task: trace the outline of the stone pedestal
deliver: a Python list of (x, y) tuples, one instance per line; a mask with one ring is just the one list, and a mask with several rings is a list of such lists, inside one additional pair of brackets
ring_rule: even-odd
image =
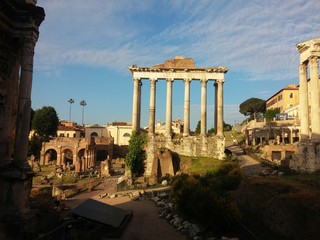
[(25, 229), (25, 221), (27, 221), (34, 216), (34, 212), (30, 210), (29, 205), (29, 197), (31, 190), (32, 186), (32, 182), (33, 172), (30, 166), (26, 166), (25, 168), (17, 167), (11, 164), (6, 166), (2, 166), (0, 170), (0, 235), (0, 239), (22, 239)]
[(320, 141), (312, 141), (308, 140), (310, 141), (302, 141), (298, 143), (298, 152), (290, 162), (289, 164), (291, 168), (298, 171), (307, 172), (313, 172), (319, 170), (320, 170)]

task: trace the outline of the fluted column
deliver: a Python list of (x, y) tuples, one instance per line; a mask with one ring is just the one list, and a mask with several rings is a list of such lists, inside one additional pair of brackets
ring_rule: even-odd
[(152, 135), (155, 133), (155, 115), (156, 97), (156, 85), (157, 79), (150, 79), (150, 102), (149, 119), (149, 134)]
[(21, 66), (19, 89), (18, 98), (18, 107), (16, 127), (15, 140), (14, 156), (14, 160), (17, 164), (22, 166), (27, 165), (28, 141), (30, 126), (31, 99), (32, 82), (33, 74), (33, 64), (34, 50), (36, 39), (26, 38), (24, 42), (22, 53)]
[(223, 87), (224, 79), (218, 79), (217, 82), (218, 85), (217, 90), (217, 111), (217, 136), (223, 136)]
[(318, 57), (313, 56), (309, 59), (310, 69), (310, 84), (311, 92), (310, 90), (311, 96), (311, 114), (312, 118), (311, 119), (312, 139), (320, 139), (320, 111), (319, 106), (320, 108), (320, 104), (319, 93), (320, 95), (319, 88), (319, 72), (318, 74), (319, 68), (318, 61)]
[(184, 78), (184, 123), (183, 136), (189, 136), (190, 130), (190, 85), (191, 79), (186, 78), (185, 80)]
[(173, 79), (167, 78), (169, 79), (166, 79), (167, 84), (166, 101), (166, 134), (164, 134), (168, 137), (171, 136), (172, 132), (172, 97), (172, 85)]
[(206, 136), (207, 116), (207, 81), (206, 79), (202, 79), (200, 80), (201, 84), (201, 130), (200, 135), (202, 136)]
[(133, 102), (132, 123), (132, 129), (133, 131), (137, 131), (139, 130), (138, 125), (138, 110), (139, 106), (138, 102), (140, 97), (139, 96), (139, 90), (140, 80), (139, 78), (135, 78), (134, 80), (133, 78), (134, 84), (133, 98)]
[(307, 65), (306, 63), (302, 63), (300, 64), (299, 73), (299, 93), (300, 121), (301, 129), (300, 136), (300, 140), (305, 140), (309, 138), (309, 112), (308, 93), (307, 72)]

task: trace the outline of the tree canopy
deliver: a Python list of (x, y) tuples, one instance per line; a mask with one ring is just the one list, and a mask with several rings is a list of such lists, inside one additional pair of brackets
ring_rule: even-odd
[(132, 176), (139, 176), (143, 174), (144, 172), (144, 161), (146, 157), (144, 147), (145, 143), (146, 145), (147, 138), (146, 140), (146, 135), (141, 134), (137, 132), (133, 132), (130, 138), (128, 147), (129, 149), (128, 153), (126, 155), (125, 162), (128, 167), (131, 171)]
[(55, 136), (58, 127), (59, 121), (57, 114), (54, 108), (50, 106), (45, 106), (35, 111), (32, 121), (32, 128), (35, 132), (35, 133), (41, 137), (45, 138), (49, 138), (51, 136)]
[(251, 119), (255, 119), (256, 118), (256, 114), (260, 112), (261, 113), (265, 113), (266, 109), (266, 101), (258, 98), (250, 98), (240, 104), (239, 109), (240, 107), (239, 111), (240, 113), (246, 116), (250, 116)]
[(274, 108), (266, 110), (265, 115), (266, 120), (268, 121), (272, 121), (273, 119), (276, 115), (276, 114), (280, 113), (280, 108)]
[(201, 121), (198, 121), (195, 131), (195, 134), (200, 134), (201, 130)]

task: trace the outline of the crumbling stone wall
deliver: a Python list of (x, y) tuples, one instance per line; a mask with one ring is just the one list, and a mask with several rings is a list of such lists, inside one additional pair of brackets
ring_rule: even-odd
[(170, 139), (163, 136), (149, 136), (146, 150), (147, 154), (146, 166), (145, 175), (150, 177), (154, 172), (154, 163), (157, 159), (159, 155), (159, 149), (169, 149), (174, 152), (180, 155), (191, 156), (195, 156), (212, 157), (217, 158), (222, 160), (225, 156), (224, 152), (225, 150), (225, 137), (208, 137), (192, 136), (184, 137), (180, 139)]

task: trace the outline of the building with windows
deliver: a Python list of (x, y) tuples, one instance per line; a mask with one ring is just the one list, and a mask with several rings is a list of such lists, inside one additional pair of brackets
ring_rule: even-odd
[(60, 137), (74, 138), (78, 138), (82, 137), (82, 130), (76, 123), (72, 122), (61, 121), (59, 124), (57, 131), (57, 136)]
[[(280, 109), (280, 113), (288, 113), (289, 116), (293, 118), (297, 116), (298, 112), (297, 112), (295, 107), (299, 105), (299, 86), (295, 84), (290, 84), (285, 87), (273, 95), (268, 99), (266, 101), (266, 110), (279, 108)], [(287, 110), (292, 109), (292, 111), (287, 112), (289, 111)]]
[(123, 146), (124, 145), (129, 145), (130, 135), (131, 137), (132, 131), (132, 124), (129, 122), (112, 122), (111, 124), (107, 124), (106, 128), (110, 136), (111, 138), (112, 136), (115, 145)]

